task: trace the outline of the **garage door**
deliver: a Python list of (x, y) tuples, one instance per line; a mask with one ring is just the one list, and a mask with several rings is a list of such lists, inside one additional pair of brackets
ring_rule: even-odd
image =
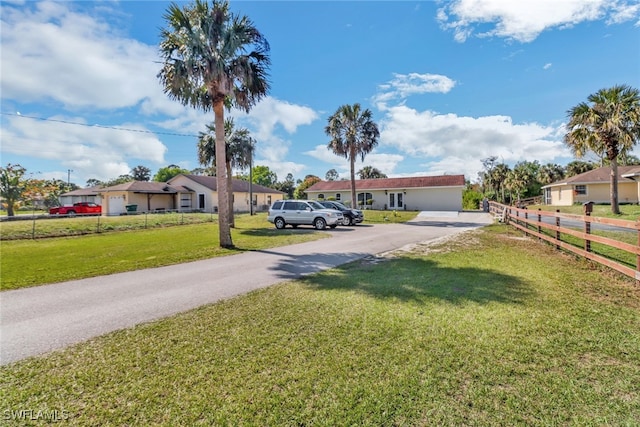
[(126, 212), (125, 199), (121, 196), (110, 196), (108, 206), (108, 215), (119, 215), (122, 213)]

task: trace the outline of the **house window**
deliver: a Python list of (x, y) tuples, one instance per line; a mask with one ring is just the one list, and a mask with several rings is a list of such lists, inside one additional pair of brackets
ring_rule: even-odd
[(324, 200), (325, 196), (324, 198), (324, 194), (320, 193), (321, 194), (318, 194), (317, 198), (320, 200)]
[(341, 199), (341, 195), (340, 193), (336, 193), (335, 197), (336, 201), (340, 201)]
[(587, 189), (586, 185), (576, 185), (575, 188), (575, 194), (578, 195), (586, 195), (587, 193)]
[(363, 205), (368, 204), (367, 201), (372, 200), (372, 193), (367, 193), (369, 192), (365, 193), (358, 193), (357, 195), (357, 199), (358, 205)]
[(199, 209), (205, 209), (205, 195), (203, 194), (199, 194), (198, 197), (198, 201)]
[(271, 195), (267, 195), (267, 205), (271, 206), (272, 201), (272, 197)]

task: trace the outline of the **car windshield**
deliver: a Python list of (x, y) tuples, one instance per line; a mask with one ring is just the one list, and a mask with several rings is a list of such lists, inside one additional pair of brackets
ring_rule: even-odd
[(315, 209), (326, 209), (326, 207), (325, 207), (319, 203), (315, 201), (308, 201), (309, 205), (310, 205)]
[(350, 209), (346, 207), (346, 206), (339, 202), (332, 202), (341, 210), (347, 210)]

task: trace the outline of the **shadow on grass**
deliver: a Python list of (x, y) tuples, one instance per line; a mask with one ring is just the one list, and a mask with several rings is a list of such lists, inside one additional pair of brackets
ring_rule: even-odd
[(534, 293), (533, 289), (521, 279), (494, 271), (471, 267), (452, 268), (440, 266), (432, 260), (408, 257), (401, 257), (370, 264), (371, 258), (336, 268), (328, 274), (320, 274), (306, 277), (300, 280), (314, 288), (321, 290), (342, 290), (350, 292), (358, 291), (379, 299), (392, 299), (422, 303), (432, 299), (444, 300), (453, 304), (472, 302), (483, 304), (494, 302), (520, 304)]

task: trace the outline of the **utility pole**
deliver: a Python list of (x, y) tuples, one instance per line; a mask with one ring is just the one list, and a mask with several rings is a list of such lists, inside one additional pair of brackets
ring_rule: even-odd
[(72, 171), (73, 173), (73, 170), (69, 169), (68, 170), (68, 178), (67, 183), (70, 188), (70, 175)]

